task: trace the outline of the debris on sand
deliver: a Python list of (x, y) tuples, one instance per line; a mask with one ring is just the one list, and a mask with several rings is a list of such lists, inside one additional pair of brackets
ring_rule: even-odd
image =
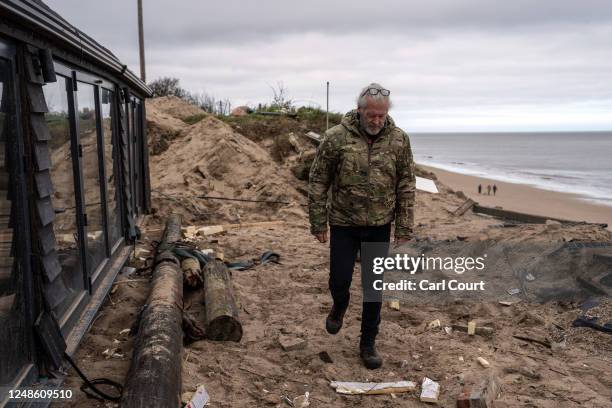
[(354, 394), (352, 395), (361, 394), (371, 395), (378, 394), (386, 394), (408, 392), (416, 390), (416, 384), (411, 381), (383, 382), (379, 383), (371, 382), (346, 382), (332, 381), (330, 385), (335, 389), (337, 393), (344, 394)]

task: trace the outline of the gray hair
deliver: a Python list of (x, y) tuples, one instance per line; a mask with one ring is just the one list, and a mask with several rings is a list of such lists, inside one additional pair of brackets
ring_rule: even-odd
[(372, 95), (366, 92), (370, 89), (386, 90), (383, 86), (377, 83), (371, 83), (365, 87), (361, 90), (357, 99), (357, 104), (358, 108), (362, 108), (366, 107), (367, 103), (367, 99), (373, 100), (379, 102), (384, 102), (384, 101), (388, 103), (389, 107), (391, 107), (391, 103), (390, 96), (384, 96), (380, 92), (375, 95)]

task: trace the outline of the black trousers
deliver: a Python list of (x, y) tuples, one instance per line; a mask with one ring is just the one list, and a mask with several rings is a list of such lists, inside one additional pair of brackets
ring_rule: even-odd
[[(390, 243), (390, 223), (382, 226), (330, 226), (330, 270), (329, 287), (335, 306), (340, 309), (348, 307), (350, 296), (349, 290), (351, 285), (356, 256), (362, 242), (379, 242)], [(378, 327), (380, 323), (381, 302), (364, 302), (362, 307), (361, 340), (362, 344), (372, 344), (378, 332)]]

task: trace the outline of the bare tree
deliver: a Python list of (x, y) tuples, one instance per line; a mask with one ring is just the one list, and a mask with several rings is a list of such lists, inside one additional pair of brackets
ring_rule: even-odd
[(230, 115), (231, 103), (229, 99), (218, 99), (214, 96), (208, 94), (204, 92), (199, 93), (193, 93), (188, 95), (185, 99), (194, 104), (198, 106), (205, 111), (212, 114), (221, 115)]
[(221, 99), (203, 92), (195, 93), (191, 93), (180, 86), (180, 82), (178, 78), (168, 77), (160, 77), (147, 85), (152, 89), (154, 97), (169, 96), (175, 96), (199, 107), (206, 112), (217, 115), (230, 115), (231, 103), (229, 99)]
[(288, 90), (282, 81), (278, 81), (276, 87), (268, 84), (268, 85), (272, 90), (273, 94), (272, 107), (276, 108), (280, 110), (285, 110), (289, 111), (293, 109), (293, 102), (288, 96)]
[(147, 85), (152, 89), (154, 97), (169, 96), (175, 96), (181, 98), (185, 98), (188, 96), (188, 92), (180, 86), (180, 81), (178, 78), (168, 77), (160, 77)]

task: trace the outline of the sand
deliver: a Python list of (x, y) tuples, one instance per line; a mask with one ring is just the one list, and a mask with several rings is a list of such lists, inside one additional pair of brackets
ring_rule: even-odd
[[(233, 271), (232, 281), (245, 334), (239, 343), (201, 340), (185, 345), (183, 356), (182, 393), (190, 394), (202, 383), (211, 395), (210, 407), (288, 407), (281, 399), (284, 395), (291, 399), (310, 391), (311, 407), (420, 407), (419, 392), (374, 396), (340, 396), (330, 386), (330, 381), (413, 381), (420, 384), (425, 376), (441, 385), (440, 406), (452, 406), (465, 385), (473, 385), (490, 372), (497, 372), (503, 391), (500, 397), (506, 407), (607, 407), (612, 397), (612, 353), (609, 335), (582, 328), (571, 328), (571, 322), (581, 313), (574, 302), (553, 302), (546, 304), (518, 303), (506, 308), (497, 302), (459, 303), (446, 307), (427, 302), (416, 307), (402, 302), (399, 312), (384, 306), (377, 345), (385, 363), (382, 369), (371, 371), (362, 367), (358, 353), (361, 289), (357, 266), (351, 290), (351, 301), (342, 330), (335, 337), (325, 332), (324, 321), (332, 303), (328, 292), (329, 244), (320, 244), (310, 235), (306, 213), (298, 203), (283, 205), (216, 203), (192, 198), (196, 192), (215, 186), (211, 193), (240, 194), (246, 197), (281, 197), (290, 201), (301, 201), (304, 184), (271, 157), (269, 140), (254, 145), (213, 117), (181, 129), (166, 151), (152, 159), (153, 204), (157, 213), (146, 217), (137, 249), (152, 249), (167, 215), (174, 210), (184, 214), (186, 226), (284, 219), (282, 224), (235, 228), (200, 240), (200, 246), (223, 252), (229, 262), (259, 257), (264, 250), (272, 249), (281, 255), (281, 264), (261, 265), (247, 271)], [(571, 226), (522, 225), (505, 229), (502, 221), (469, 212), (458, 218), (450, 213), (464, 201), (442, 182), (437, 182), (441, 194), (417, 193), (416, 238), (425, 242), (439, 240), (449, 244), (460, 242), (477, 245), (483, 242), (557, 243), (572, 241), (612, 241), (612, 232), (593, 225)], [(90, 377), (106, 377), (125, 383), (135, 340), (122, 330), (133, 326), (148, 294), (150, 271), (145, 268), (128, 283), (116, 285), (76, 354), (76, 360)], [(54, 406), (112, 407), (118, 405), (88, 400), (78, 389), (81, 380), (70, 370), (65, 386), (75, 391), (76, 400)], [(443, 328), (455, 324), (465, 324), (472, 320), (495, 329), (492, 339), (458, 332), (447, 333)], [(201, 290), (185, 289), (185, 308), (202, 326), (204, 322)], [(511, 337), (519, 330), (556, 341), (566, 339), (551, 349)], [(284, 352), (278, 341), (281, 336), (306, 340), (303, 348)], [(611, 319), (609, 302), (593, 310), (603, 319)], [(484, 357), (493, 368), (483, 370), (476, 357)], [(264, 193), (240, 187), (249, 180)], [(428, 323), (438, 318), (442, 323), (440, 328), (428, 329)], [(103, 351), (116, 348), (117, 356), (106, 359)], [(326, 363), (318, 355), (325, 351), (334, 362)], [(142, 258), (130, 261), (136, 267), (146, 266)], [(231, 160), (241, 166), (223, 164)]]
[[(539, 215), (578, 221), (585, 221), (599, 223), (606, 223), (612, 227), (612, 207), (589, 202), (583, 197), (579, 195), (541, 189), (526, 185), (505, 182), (451, 172), (434, 167), (422, 166), (428, 170), (434, 172), (440, 181), (457, 191), (462, 191), (468, 196), (482, 205), (495, 207), (499, 206), (505, 209)], [(486, 193), (486, 186), (496, 184), (498, 188), (497, 195), (478, 194), (477, 189), (478, 184), (483, 184), (483, 193)]]

